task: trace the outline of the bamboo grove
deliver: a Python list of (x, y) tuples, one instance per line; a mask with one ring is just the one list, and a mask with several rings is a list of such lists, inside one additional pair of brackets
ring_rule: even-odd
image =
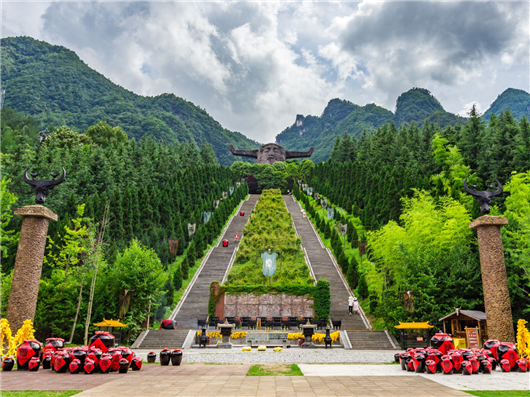
[[(398, 130), (393, 124), (386, 124), (370, 135), (363, 134), (359, 139), (346, 135), (337, 138), (329, 162), (318, 164), (306, 181), (313, 190), (329, 200), (329, 205), (344, 209), (348, 214), (339, 223), (348, 223), (348, 241), (355, 244), (361, 240), (368, 242), (368, 259), (351, 274), (353, 288), (357, 277), (360, 289), (367, 282), (369, 306), (381, 325), (390, 329), (399, 321), (430, 320), (432, 324), (455, 307), (482, 310), (482, 289), (476, 236), (467, 226), (471, 220), (481, 215), (475, 202), (463, 189), (463, 179), (483, 189), (497, 179), (503, 184), (505, 193), (495, 201), (492, 215), (506, 216), (510, 223), (503, 231), (506, 262), (514, 319), (528, 317), (530, 282), (530, 264), (526, 258), (530, 253), (530, 219), (530, 124), (524, 116), (519, 122), (507, 111), (498, 116), (493, 115), (489, 124), (484, 123), (472, 108), (467, 125), (441, 128), (427, 122), (420, 128), (413, 124), (401, 126)], [(330, 229), (336, 222), (313, 215), (314, 209), (307, 211), (327, 238), (336, 234)], [(345, 273), (352, 267), (340, 248), (333, 248)], [(414, 290), (414, 304), (404, 298), (404, 294)], [(355, 236), (351, 235), (352, 218), (358, 220)], [(302, 196), (306, 206), (310, 202)]]

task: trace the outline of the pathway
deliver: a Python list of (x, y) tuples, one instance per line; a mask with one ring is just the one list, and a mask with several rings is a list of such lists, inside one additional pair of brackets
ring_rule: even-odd
[(348, 298), (350, 294), (342, 280), (326, 249), (322, 247), (319, 240), (312, 227), (308, 218), (303, 216), (299, 205), (290, 194), (283, 196), (287, 207), (292, 216), (296, 229), (301, 239), (314, 272), (317, 279), (324, 278), (330, 282), (331, 294), (331, 304), (330, 317), (334, 320), (342, 319), (342, 329), (349, 330), (366, 330), (366, 327), (359, 315), (348, 316)]
[(332, 320), (342, 320), (341, 329), (346, 330), (348, 334), (353, 349), (394, 349), (387, 334), (383, 331), (372, 331), (368, 330), (360, 315), (348, 316), (348, 299), (350, 292), (346, 286), (329, 253), (322, 245), (320, 240), (311, 224), (310, 220), (302, 214), (300, 206), (291, 195), (284, 195), (283, 197), (289, 212), (292, 214), (292, 218), (296, 229), (301, 239), (317, 280), (321, 278), (325, 278), (330, 282), (331, 296), (331, 303), (330, 316)]
[(289, 397), (301, 396), (326, 397), (332, 396), (343, 397), (368, 396), (408, 397), (412, 395), (416, 397), (449, 396), (469, 396), (469, 394), (449, 388), (431, 380), (420, 377), (397, 376), (389, 378), (379, 376), (371, 377), (339, 376), (331, 377), (303, 376), (216, 376), (211, 373), (203, 376), (140, 376), (132, 377), (126, 375), (113, 381), (78, 394), (79, 397), (112, 397), (180, 396), (205, 396), (218, 397), (222, 396)]
[(197, 328), (197, 319), (206, 319), (208, 314), (208, 310), (209, 290), (211, 281), (216, 280), (222, 281), (229, 264), (230, 260), (238, 245), (234, 241), (234, 237), (236, 233), (242, 236), (244, 227), (248, 221), (252, 211), (256, 205), (259, 195), (250, 195), (249, 199), (243, 203), (240, 210), (245, 212), (245, 216), (240, 216), (239, 212), (234, 215), (229, 226), (219, 241), (226, 239), (231, 243), (228, 247), (224, 247), (220, 244), (214, 248), (199, 274), (195, 282), (185, 297), (179, 310), (175, 313), (173, 313), (172, 318), (176, 318), (179, 328), (186, 327), (193, 328)]

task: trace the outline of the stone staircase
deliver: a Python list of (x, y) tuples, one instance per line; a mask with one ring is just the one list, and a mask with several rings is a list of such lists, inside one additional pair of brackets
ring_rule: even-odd
[(244, 227), (248, 221), (252, 211), (260, 195), (250, 195), (249, 199), (243, 203), (240, 210), (245, 212), (245, 216), (240, 216), (239, 212), (235, 214), (229, 226), (220, 240), (226, 239), (230, 242), (228, 247), (223, 247), (221, 243), (213, 249), (203, 268), (200, 272), (194, 284), (189, 286), (189, 290), (180, 307), (177, 311), (173, 313), (171, 318), (177, 321), (178, 328), (197, 329), (197, 319), (207, 319), (208, 311), (209, 289), (211, 281), (216, 280), (222, 281), (228, 267), (230, 260), (236, 249), (239, 242), (236, 243), (234, 237), (236, 233), (242, 236)]
[[(396, 349), (391, 343), (385, 331), (368, 331), (370, 330), (362, 331), (352, 331), (348, 330), (347, 332), (352, 346), (352, 349), (357, 350), (377, 350)], [(397, 342), (393, 339), (394, 344), (398, 347)]]
[(138, 345), (134, 344), (133, 347), (143, 349), (164, 349), (162, 348), (174, 349), (181, 348), (188, 334), (189, 330), (155, 330), (151, 329), (147, 334), (143, 340)]
[(305, 249), (317, 280), (321, 278), (325, 278), (330, 282), (331, 302), (330, 316), (332, 320), (342, 320), (341, 330), (366, 330), (367, 328), (359, 315), (349, 316), (348, 311), (348, 299), (350, 294), (343, 282), (335, 266), (326, 249), (321, 246), (319, 240), (312, 227), (308, 218), (304, 218), (299, 205), (290, 195), (283, 196), (288, 210), (291, 214), (297, 231), (302, 240), (302, 244)]

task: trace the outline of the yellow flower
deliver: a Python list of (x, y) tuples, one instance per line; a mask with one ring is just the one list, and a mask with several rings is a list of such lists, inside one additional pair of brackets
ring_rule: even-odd
[[(34, 339), (34, 333), (35, 331), (31, 320), (25, 320), (22, 327), (16, 333), (15, 337), (12, 336), (12, 332), (9, 324), (7, 320), (4, 318), (0, 320), (0, 357), (11, 356), (15, 355), (16, 351), (21, 344), (27, 339)], [(6, 354), (4, 354), (3, 347), (4, 339), (6, 339), (8, 343), (8, 350)]]
[(517, 350), (521, 358), (530, 358), (530, 333), (526, 326), (527, 322), (523, 319), (518, 319), (517, 336)]

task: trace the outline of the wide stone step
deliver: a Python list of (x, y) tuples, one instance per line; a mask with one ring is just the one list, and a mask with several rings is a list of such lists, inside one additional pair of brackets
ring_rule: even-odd
[(220, 239), (227, 239), (230, 243), (228, 247), (219, 246), (214, 248), (183, 303), (176, 317), (177, 322), (187, 327), (196, 328), (197, 319), (205, 319), (207, 316), (210, 282), (214, 280), (222, 280), (225, 274), (234, 250), (237, 246), (234, 243), (234, 237), (236, 233), (242, 235), (243, 230), (260, 195), (251, 195), (247, 201), (243, 203), (241, 210), (245, 212), (245, 216), (241, 217), (238, 213), (234, 215), (228, 228)]
[(173, 349), (182, 347), (183, 344), (188, 334), (188, 330), (149, 330), (149, 332), (144, 339), (138, 348), (141, 349), (154, 349), (169, 348)]

